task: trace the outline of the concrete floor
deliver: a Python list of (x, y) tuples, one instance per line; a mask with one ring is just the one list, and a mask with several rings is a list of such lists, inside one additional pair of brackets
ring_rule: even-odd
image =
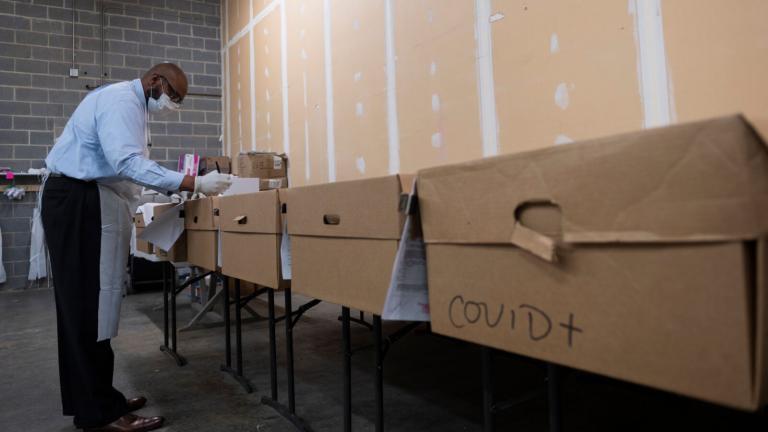
[[(128, 297), (124, 303), (120, 334), (112, 343), (116, 353), (116, 386), (128, 396), (145, 394), (151, 402), (140, 414), (167, 416), (165, 431), (204, 432), (227, 431), (294, 431), (292, 426), (259, 400), (269, 392), (267, 322), (250, 322), (244, 327), (245, 373), (258, 389), (247, 395), (232, 378), (218, 370), (223, 358), (223, 329), (217, 326), (179, 333), (180, 350), (190, 362), (181, 369), (157, 349), (162, 339), (160, 293), (145, 293)], [(419, 330), (403, 339), (390, 350), (385, 363), (386, 431), (481, 431), (481, 417), (478, 348)], [(0, 294), (0, 431), (72, 431), (71, 420), (60, 415), (53, 294), (44, 290)], [(563, 431), (610, 431), (632, 429), (767, 430), (766, 417), (742, 413), (576, 371), (567, 371), (563, 383)], [(308, 313), (295, 330), (297, 404), (299, 413), (316, 431), (341, 431), (341, 347), (337, 305), (322, 304)], [(500, 354), (496, 359), (498, 395), (512, 397), (541, 386), (545, 370), (536, 362)], [(363, 350), (353, 359), (353, 430), (373, 431), (373, 353)], [(497, 431), (547, 431), (547, 410), (543, 398), (518, 406), (498, 417)], [(282, 342), (284, 326), (278, 326), (280, 399), (285, 402), (284, 346)], [(372, 336), (364, 327), (353, 325), (352, 334), (356, 346), (368, 344)], [(181, 294), (179, 323), (187, 322), (195, 312)], [(264, 303), (252, 302), (255, 310), (266, 315)], [(294, 306), (306, 300), (296, 295)], [(385, 330), (392, 331), (398, 326), (385, 325)]]

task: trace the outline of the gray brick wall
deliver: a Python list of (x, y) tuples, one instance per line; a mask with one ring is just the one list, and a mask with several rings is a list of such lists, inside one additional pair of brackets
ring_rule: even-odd
[[(169, 61), (179, 64), (188, 74), (191, 94), (186, 98), (182, 111), (151, 124), (153, 139), (152, 158), (174, 169), (180, 154), (194, 152), (204, 155), (218, 155), (221, 150), (221, 85), (219, 0), (124, 0), (104, 1), (104, 68), (101, 67), (102, 57), (101, 0), (75, 0), (75, 65), (80, 71), (80, 78), (69, 78), (69, 70), (72, 65), (72, 0), (0, 0), (0, 167), (10, 167), (16, 171), (42, 167), (44, 158), (79, 102), (88, 92), (86, 85), (92, 86), (138, 78), (153, 64)], [(12, 204), (0, 197), (0, 227), (3, 231), (3, 259), (10, 281), (0, 285), (0, 290), (26, 287), (28, 251), (23, 241), (29, 242), (29, 221), (14, 212), (17, 206), (26, 210), (27, 201)]]

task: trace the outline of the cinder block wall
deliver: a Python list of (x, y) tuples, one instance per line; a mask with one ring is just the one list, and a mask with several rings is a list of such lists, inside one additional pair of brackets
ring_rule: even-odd
[[(190, 95), (186, 98), (182, 112), (150, 123), (153, 140), (152, 158), (174, 168), (180, 154), (194, 152), (204, 155), (220, 155), (221, 115), (220, 0), (118, 0), (114, 1), (74, 0), (75, 21), (74, 56), (73, 63), (73, 0), (0, 0), (0, 166), (22, 172), (43, 166), (43, 160), (79, 102), (90, 91), (85, 87), (139, 78), (150, 65), (164, 61), (176, 62), (186, 71), (190, 79)], [(0, 197), (0, 227), (3, 233), (3, 260), (9, 281), (0, 285), (0, 290), (25, 288), (28, 268), (29, 219), (36, 194), (29, 194), (24, 201), (11, 203)], [(73, 66), (79, 70), (80, 78), (69, 78), (69, 71)], [(102, 32), (104, 53), (102, 66)]]

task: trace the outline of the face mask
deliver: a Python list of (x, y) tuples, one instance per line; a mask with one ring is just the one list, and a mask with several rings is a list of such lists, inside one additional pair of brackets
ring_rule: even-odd
[(176, 111), (180, 108), (180, 105), (172, 101), (167, 94), (163, 91), (163, 92), (158, 99), (150, 97), (148, 101), (148, 111), (153, 114), (159, 114), (161, 115)]

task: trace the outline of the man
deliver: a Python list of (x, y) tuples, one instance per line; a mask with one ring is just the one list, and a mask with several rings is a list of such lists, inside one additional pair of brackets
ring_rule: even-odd
[(149, 160), (148, 114), (162, 114), (178, 110), (187, 93), (188, 83), (184, 72), (175, 64), (163, 63), (152, 67), (141, 79), (104, 86), (87, 95), (73, 113), (45, 161), (50, 174), (43, 187), (41, 217), (50, 254), (55, 292), (58, 333), (59, 366), (63, 414), (74, 417), (75, 426), (90, 431), (148, 431), (162, 427), (163, 417), (144, 418), (130, 413), (147, 403), (143, 397), (128, 400), (112, 386), (114, 356), (109, 340), (116, 336), (130, 242), (132, 216), (138, 204), (140, 185), (165, 192), (190, 191), (206, 194), (219, 194), (231, 185), (231, 177), (214, 172), (202, 177), (193, 177), (169, 170)]

